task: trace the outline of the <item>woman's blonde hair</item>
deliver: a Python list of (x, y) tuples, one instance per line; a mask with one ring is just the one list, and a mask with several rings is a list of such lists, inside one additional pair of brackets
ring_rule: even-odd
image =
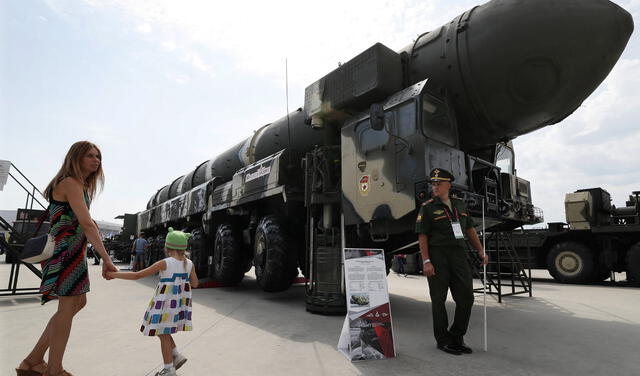
[(82, 183), (88, 194), (90, 199), (93, 199), (98, 189), (102, 190), (104, 183), (104, 175), (101, 162), (98, 169), (90, 174), (83, 180), (81, 168), (81, 162), (83, 157), (94, 147), (98, 152), (98, 158), (102, 161), (102, 155), (100, 149), (94, 144), (88, 141), (78, 141), (72, 145), (66, 155), (62, 166), (58, 172), (47, 186), (44, 193), (45, 198), (50, 201), (52, 199), (53, 191), (59, 182), (64, 178), (71, 177)]

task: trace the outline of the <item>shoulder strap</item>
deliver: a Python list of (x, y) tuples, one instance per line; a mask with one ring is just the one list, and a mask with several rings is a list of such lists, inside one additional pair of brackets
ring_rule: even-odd
[(429, 199), (429, 200), (423, 203), (422, 206), (426, 206), (426, 205), (431, 203), (432, 201), (433, 203), (433, 199)]

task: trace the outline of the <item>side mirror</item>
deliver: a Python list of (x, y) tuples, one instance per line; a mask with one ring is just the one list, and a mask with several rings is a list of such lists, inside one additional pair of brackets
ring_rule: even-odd
[(370, 115), (371, 129), (380, 131), (384, 129), (384, 109), (382, 105), (377, 103), (375, 103), (370, 106)]

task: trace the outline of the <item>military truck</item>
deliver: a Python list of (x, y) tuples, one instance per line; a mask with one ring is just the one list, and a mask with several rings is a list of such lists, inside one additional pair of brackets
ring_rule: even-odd
[(330, 314), (344, 309), (341, 249), (345, 246), (385, 248), (388, 262), (394, 253), (416, 253), (414, 226), (417, 208), (431, 197), (428, 175), (433, 168), (446, 168), (456, 177), (453, 187), (458, 197), (466, 201), (472, 216), (481, 217), (484, 203), (487, 227), (506, 230), (543, 220), (532, 203), (530, 183), (516, 175), (511, 139), (565, 119), (589, 96), (608, 74), (623, 51), (633, 29), (632, 17), (625, 10), (606, 0), (543, 0), (535, 1), (495, 0), (468, 10), (445, 25), (423, 34), (397, 53), (379, 42), (307, 87), (303, 107), (257, 129), (254, 134), (214, 158), (203, 162), (154, 193), (143, 211), (137, 213), (138, 229), (160, 238), (169, 226), (194, 232), (190, 253), (199, 274), (231, 285), (239, 283), (253, 265), (258, 284), (265, 291), (274, 292), (286, 290), (300, 271), (307, 277), (307, 310)]
[(533, 268), (546, 268), (555, 280), (564, 283), (579, 283), (600, 282), (610, 277), (612, 272), (626, 272), (628, 282), (640, 283), (640, 191), (633, 191), (623, 207), (612, 206), (610, 194), (602, 188), (579, 189), (565, 195), (565, 209), (566, 223), (548, 223), (548, 229), (535, 229), (516, 231), (512, 234), (512, 241), (521, 258), (525, 259), (527, 247), (529, 247), (531, 257), (529, 261)]
[(103, 241), (107, 251), (113, 258), (126, 263), (130, 262), (131, 258), (131, 249), (133, 240), (138, 232), (137, 227), (137, 214), (124, 214), (116, 217), (116, 219), (123, 219), (123, 225), (121, 228), (121, 232)]

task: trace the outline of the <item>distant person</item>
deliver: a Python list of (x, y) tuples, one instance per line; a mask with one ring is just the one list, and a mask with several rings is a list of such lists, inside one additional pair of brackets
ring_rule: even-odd
[[(90, 291), (86, 252), (87, 240), (92, 243), (97, 251), (103, 258), (102, 275), (107, 279), (106, 273), (118, 270), (109, 258), (101, 239), (97, 227), (89, 214), (89, 206), (96, 193), (98, 186), (102, 187), (104, 178), (101, 161), (102, 155), (98, 147), (88, 141), (79, 141), (72, 145), (66, 155), (62, 166), (45, 190), (44, 195), (49, 202), (50, 233), (55, 239), (55, 246), (53, 256), (42, 264), (41, 304), (57, 299), (58, 307), (34, 347), (16, 370), (17, 376), (36, 376), (44, 374), (54, 376), (69, 376), (62, 366), (62, 362), (74, 317), (86, 304), (86, 293)], [(49, 349), (48, 364), (44, 362), (44, 353)]]
[(398, 275), (403, 274), (404, 274), (404, 277), (407, 277), (407, 274), (405, 270), (406, 260), (406, 255), (404, 254), (399, 254), (395, 256), (398, 264)]
[[(472, 353), (472, 349), (465, 344), (463, 338), (467, 330), (474, 299), (471, 271), (467, 259), (465, 235), (482, 260), (483, 265), (488, 264), (488, 258), (474, 228), (474, 224), (462, 200), (450, 197), (450, 191), (454, 177), (449, 171), (436, 168), (430, 174), (433, 197), (420, 207), (416, 222), (416, 230), (418, 234), (419, 246), (423, 260), (423, 274), (427, 276), (432, 306), (433, 328), (438, 350), (457, 355)], [(449, 327), (445, 304), (449, 288), (456, 305), (453, 324)]]
[(87, 248), (87, 256), (88, 258), (91, 257), (95, 260), (94, 261), (93, 265), (99, 265), (100, 263), (100, 259), (99, 255), (91, 243), (88, 243)]
[(159, 283), (145, 313), (140, 331), (147, 336), (159, 336), (164, 366), (155, 376), (174, 376), (179, 368), (187, 361), (186, 357), (179, 353), (175, 343), (171, 335), (179, 331), (192, 331), (192, 309), (191, 288), (198, 288), (198, 278), (192, 262), (185, 255), (190, 235), (169, 227), (165, 242), (165, 253), (167, 257), (140, 271), (134, 272), (109, 272), (108, 277), (113, 278), (136, 280), (159, 272)]
[(144, 233), (141, 232), (132, 244), (131, 253), (133, 257), (132, 269), (134, 272), (142, 270), (145, 266), (144, 254), (145, 250), (149, 247), (149, 243), (147, 241), (144, 237)]

